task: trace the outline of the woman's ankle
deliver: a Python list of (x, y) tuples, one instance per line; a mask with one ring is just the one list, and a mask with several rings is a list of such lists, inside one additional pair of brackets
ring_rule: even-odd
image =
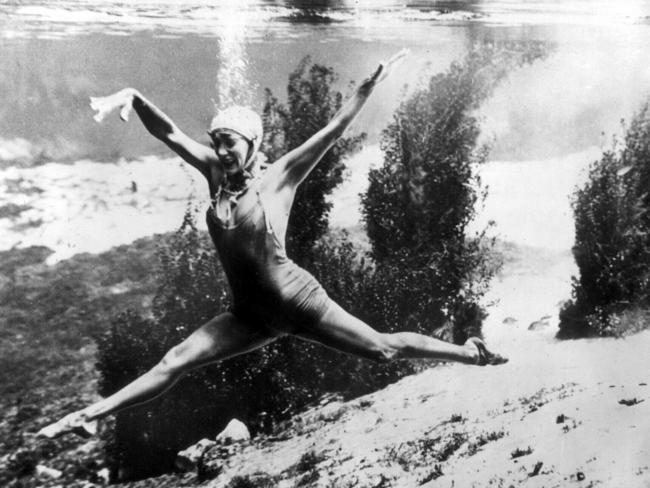
[(470, 336), (464, 344), (465, 349), (467, 354), (467, 364), (475, 365), (479, 363), (481, 359), (481, 352), (477, 343), (476, 338)]

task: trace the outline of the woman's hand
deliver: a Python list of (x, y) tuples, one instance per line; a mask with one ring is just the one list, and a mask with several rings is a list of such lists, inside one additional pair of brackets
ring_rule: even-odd
[(409, 49), (403, 49), (394, 55), (386, 62), (381, 62), (375, 72), (367, 79), (362, 83), (361, 88), (369, 90), (389, 76), (396, 66), (400, 64), (404, 57), (409, 53)]
[(127, 88), (108, 96), (102, 97), (90, 97), (90, 107), (97, 112), (93, 117), (96, 122), (100, 122), (109, 114), (116, 109), (120, 109), (120, 118), (124, 121), (128, 121), (130, 113), (133, 107), (133, 101), (134, 97), (138, 92), (132, 88)]

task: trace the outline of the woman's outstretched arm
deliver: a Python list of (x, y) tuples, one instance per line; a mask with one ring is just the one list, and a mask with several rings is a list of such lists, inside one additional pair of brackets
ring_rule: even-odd
[(187, 162), (199, 170), (204, 176), (209, 177), (209, 163), (217, 158), (214, 152), (210, 147), (199, 143), (183, 133), (167, 115), (133, 88), (127, 88), (106, 97), (91, 97), (91, 108), (97, 112), (93, 119), (100, 123), (109, 113), (116, 109), (120, 109), (120, 118), (124, 121), (128, 121), (131, 110), (135, 110), (146, 129), (155, 137), (163, 142)]
[(278, 171), (281, 175), (282, 182), (291, 187), (295, 187), (303, 181), (326, 152), (344, 132), (360, 111), (364, 105), (377, 84), (385, 79), (393, 69), (407, 54), (408, 50), (402, 50), (385, 63), (381, 63), (375, 72), (358, 86), (351, 98), (349, 98), (326, 126), (301, 145), (288, 153), (271, 166), (272, 171)]

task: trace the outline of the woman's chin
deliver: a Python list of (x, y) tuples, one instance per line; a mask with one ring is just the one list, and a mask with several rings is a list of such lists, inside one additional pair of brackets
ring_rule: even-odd
[(224, 167), (226, 175), (231, 176), (236, 176), (241, 174), (242, 172), (242, 168), (238, 166), (228, 166)]
[(223, 162), (222, 165), (223, 169), (227, 175), (232, 176), (242, 172), (242, 169), (240, 165), (235, 162)]

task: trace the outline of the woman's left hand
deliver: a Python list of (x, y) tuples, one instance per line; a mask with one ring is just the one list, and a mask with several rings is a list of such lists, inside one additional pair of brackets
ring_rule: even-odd
[(96, 113), (93, 118), (97, 122), (101, 122), (109, 114), (116, 109), (120, 109), (120, 118), (125, 122), (129, 120), (129, 116), (133, 106), (133, 100), (138, 92), (131, 88), (127, 88), (114, 93), (114, 94), (102, 97), (90, 97), (90, 106)]
[(409, 50), (405, 48), (400, 51), (391, 57), (388, 61), (380, 63), (377, 69), (363, 84), (373, 86), (387, 78), (397, 65), (399, 65), (409, 52)]

